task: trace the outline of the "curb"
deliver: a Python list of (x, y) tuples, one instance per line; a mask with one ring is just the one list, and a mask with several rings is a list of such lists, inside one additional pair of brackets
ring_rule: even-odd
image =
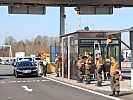
[[(47, 75), (48, 79), (49, 78), (63, 82), (73, 85), (78, 86), (83, 88), (88, 89), (95, 91), (106, 91), (104, 92), (108, 91), (106, 92), (111, 91), (111, 88), (107, 86), (111, 84), (110, 83), (109, 81), (105, 84), (104, 85), (105, 81), (103, 81), (103, 86), (101, 87), (94, 86), (95, 83), (96, 85), (96, 81), (92, 81), (92, 85), (90, 84), (88, 85), (85, 85), (85, 83), (77, 83), (76, 80), (72, 80), (72, 79), (69, 80), (65, 78), (60, 77), (56, 78), (56, 77), (51, 75)], [(131, 92), (131, 90), (129, 89), (123, 89), (120, 91)], [(88, 86), (90, 85), (92, 86)], [(105, 88), (105, 86), (106, 86), (106, 87)]]

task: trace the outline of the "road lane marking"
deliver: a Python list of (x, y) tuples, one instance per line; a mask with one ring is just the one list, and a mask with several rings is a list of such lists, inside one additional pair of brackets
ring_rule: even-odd
[(51, 80), (42, 80), (42, 82), (49, 81)]
[(8, 97), (8, 99), (11, 99), (13, 97)]
[(26, 86), (22, 86), (20, 87), (24, 88), (25, 91), (32, 92), (33, 90), (34, 89), (30, 89)]
[(18, 81), (16, 81), (9, 81), (9, 83), (14, 83)]
[(3, 81), (1, 81), (1, 83), (6, 83)]
[(35, 80), (38, 82), (40, 82), (40, 80)]
[(1, 84), (8, 83), (28, 83), (35, 82), (33, 83), (38, 82), (42, 82), (51, 81), (49, 80), (29, 80), (25, 81), (27, 80), (21, 80), (23, 81), (17, 80), (19, 81), (15, 80), (17, 81), (0, 81)]
[(107, 95), (94, 91), (80, 87), (67, 83), (63, 82), (50, 78), (47, 77), (45, 78), (55, 82), (60, 83), (64, 85), (72, 87), (78, 89), (88, 92), (98, 95), (108, 98), (116, 100), (124, 100), (116, 97), (114, 97)]
[(19, 83), (22, 81), (15, 81)]
[(27, 81), (22, 81), (24, 83)]

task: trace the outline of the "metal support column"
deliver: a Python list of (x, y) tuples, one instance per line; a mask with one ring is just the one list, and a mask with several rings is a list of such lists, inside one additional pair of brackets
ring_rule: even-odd
[(62, 42), (61, 43), (62, 51), (61, 49), (62, 55), (62, 78), (64, 78), (64, 41), (65, 37), (62, 37)]
[(130, 31), (130, 40), (131, 52), (131, 90), (133, 90), (133, 31)]
[[(65, 34), (65, 7), (64, 6), (60, 6), (60, 36), (64, 34)], [(62, 51), (62, 78), (64, 78), (64, 37), (62, 37), (62, 45), (61, 43)]]
[(65, 7), (64, 6), (60, 6), (60, 35), (66, 34), (65, 33)]
[(71, 42), (71, 38), (72, 37), (68, 36), (68, 79), (70, 79), (70, 48)]

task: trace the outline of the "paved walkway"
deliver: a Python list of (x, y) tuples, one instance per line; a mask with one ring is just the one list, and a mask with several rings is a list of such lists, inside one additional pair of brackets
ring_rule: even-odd
[[(77, 81), (72, 79), (68, 80), (67, 78), (57, 77), (56, 77), (55, 73), (51, 74), (48, 74), (47, 77), (50, 78), (64, 82), (74, 85), (85, 88), (98, 91), (111, 91), (110, 85), (110, 81), (109, 80), (105, 81), (104, 80), (101, 87), (94, 86), (97, 84), (97, 81), (91, 81), (91, 84), (87, 85), (84, 83), (77, 83)], [(127, 80), (125, 79), (122, 81), (120, 81), (120, 91), (125, 91), (130, 92), (131, 90), (131, 80)]]

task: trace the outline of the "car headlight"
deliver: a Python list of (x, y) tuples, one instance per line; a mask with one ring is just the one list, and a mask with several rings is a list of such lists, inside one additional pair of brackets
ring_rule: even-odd
[(22, 70), (16, 69), (18, 70), (15, 71), (22, 72), (24, 71)]
[(33, 71), (37, 71), (37, 69), (33, 69), (35, 70), (31, 70)]

